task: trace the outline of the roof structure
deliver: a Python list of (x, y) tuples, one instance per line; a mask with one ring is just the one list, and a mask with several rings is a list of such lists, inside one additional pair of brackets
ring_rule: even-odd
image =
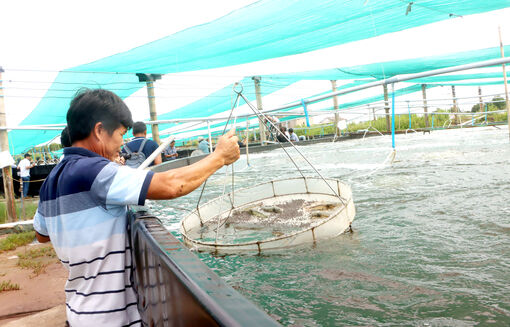
[[(261, 0), (211, 22), (190, 28), (128, 51), (60, 72), (42, 100), (20, 125), (33, 125), (65, 123), (65, 116), (70, 101), (78, 89), (85, 87), (94, 88), (98, 87), (114, 91), (122, 98), (128, 97), (146, 85), (138, 81), (136, 73), (167, 74), (223, 67), (302, 53), (377, 36), (456, 17), (510, 7), (510, 0), (494, 0), (488, 1), (472, 0), (331, 0), (318, 2), (283, 0)], [(403, 61), (343, 68), (337, 68), (331, 71), (301, 73), (297, 76), (264, 76), (263, 80), (271, 79), (283, 88), (300, 79), (324, 78), (331, 79), (351, 79), (358, 74), (360, 79), (376, 79), (412, 71), (423, 71), (460, 63), (459, 57), (452, 55), (440, 62), (429, 60)], [(18, 153), (29, 147), (43, 142), (57, 135), (58, 131), (16, 131), (9, 132), (12, 153)], [(216, 114), (229, 109), (218, 102), (212, 105), (210, 98), (206, 107), (199, 102), (173, 111), (159, 117), (202, 117)], [(496, 58), (495, 49), (487, 49), (485, 53), (467, 54), (462, 60), (469, 62), (483, 57)]]

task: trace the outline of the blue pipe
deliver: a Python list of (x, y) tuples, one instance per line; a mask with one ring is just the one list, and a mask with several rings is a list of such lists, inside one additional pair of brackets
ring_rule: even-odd
[(391, 128), (392, 138), (392, 146), (394, 150), (395, 148), (395, 97), (394, 84), (392, 84), (392, 124)]
[(310, 127), (309, 117), (308, 115), (307, 106), (304, 100), (305, 99), (301, 99), (301, 103), (303, 107), (305, 115), (306, 121), (307, 128), (308, 127)]

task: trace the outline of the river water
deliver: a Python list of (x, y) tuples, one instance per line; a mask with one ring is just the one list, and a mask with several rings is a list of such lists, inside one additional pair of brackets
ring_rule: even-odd
[[(510, 145), (506, 128), (477, 128), (433, 132), (429, 134), (398, 135), (396, 139), (397, 157), (392, 165), (382, 165), (391, 150), (391, 140), (388, 136), (302, 146), (301, 150), (325, 177), (337, 178), (351, 185), (357, 213), (353, 225), (353, 232), (336, 238), (279, 252), (260, 255), (235, 255), (216, 257), (206, 253), (198, 254), (203, 261), (232, 286), (284, 325), (291, 326), (510, 326)], [(235, 187), (243, 187), (274, 179), (300, 176), (284, 151), (280, 150), (250, 155), (250, 167), (246, 168), (246, 157), (242, 157), (235, 165)], [(172, 207), (191, 208), (197, 205), (200, 189), (185, 197), (172, 201), (149, 202), (152, 212), (161, 218), (170, 231), (179, 237), (179, 221), (185, 213)], [(223, 169), (210, 178), (205, 189), (205, 200), (221, 195), (225, 183), (228, 192), (232, 180)], [(290, 153), (307, 175), (315, 174), (291, 148)]]

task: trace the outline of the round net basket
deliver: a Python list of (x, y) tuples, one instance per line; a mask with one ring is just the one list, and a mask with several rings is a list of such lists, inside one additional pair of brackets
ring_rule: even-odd
[(346, 231), (354, 219), (355, 211), (351, 188), (346, 184), (334, 179), (308, 178), (301, 177), (267, 182), (251, 187), (236, 190), (200, 206), (185, 217), (181, 223), (181, 231), (185, 244), (199, 251), (206, 251), (220, 253), (259, 252), (290, 247), (334, 237)]

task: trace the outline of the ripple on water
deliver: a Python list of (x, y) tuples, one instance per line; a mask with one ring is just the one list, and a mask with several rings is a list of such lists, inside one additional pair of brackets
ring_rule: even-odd
[[(318, 144), (299, 148), (317, 165), (324, 176), (335, 176), (351, 184), (357, 212), (353, 225), (354, 232), (310, 246), (304, 246), (264, 255), (238, 255), (215, 257), (205, 253), (197, 254), (203, 261), (237, 290), (256, 303), (285, 326), (476, 326), (483, 325), (510, 326), (510, 237), (508, 194), (510, 190), (510, 153), (507, 131), (488, 128), (434, 132), (429, 135), (397, 135), (397, 162), (392, 166), (379, 167), (389, 152), (390, 138), (373, 137), (362, 140)], [(250, 155), (250, 162), (256, 169), (236, 173), (236, 187), (244, 187), (273, 179), (297, 176), (292, 164), (281, 150)], [(166, 226), (175, 233), (183, 213), (164, 206), (194, 207), (200, 193), (196, 191), (181, 199), (152, 203), (152, 208), (163, 220)], [(221, 195), (223, 184), (229, 180), (224, 171), (213, 175), (206, 189), (206, 200)], [(299, 166), (305, 168), (306, 164), (294, 154)], [(314, 174), (307, 167), (307, 174)]]

